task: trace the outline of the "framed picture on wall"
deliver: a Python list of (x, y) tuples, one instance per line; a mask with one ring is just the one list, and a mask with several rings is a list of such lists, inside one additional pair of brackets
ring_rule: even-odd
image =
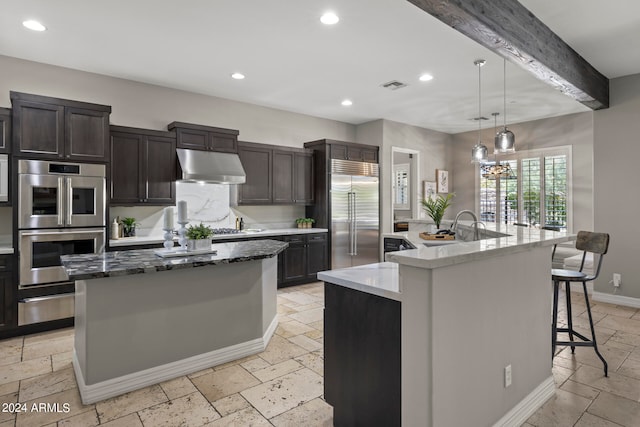
[(436, 189), (437, 189), (435, 181), (423, 181), (423, 197), (426, 201), (427, 200), (434, 197), (436, 194)]
[(449, 191), (448, 171), (440, 169), (436, 169), (436, 177), (437, 189), (437, 193), (448, 193)]

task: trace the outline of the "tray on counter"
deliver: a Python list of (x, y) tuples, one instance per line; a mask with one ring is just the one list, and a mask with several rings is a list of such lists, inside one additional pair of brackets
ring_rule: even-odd
[(421, 232), (420, 234), (419, 232), (419, 237), (425, 240), (455, 240), (455, 235), (445, 234), (430, 234), (426, 232)]
[(210, 249), (194, 250), (190, 251), (179, 248), (169, 249), (169, 250), (165, 249), (154, 251), (155, 255), (165, 258), (170, 257), (179, 257), (199, 255), (210, 254), (217, 254), (217, 250)]

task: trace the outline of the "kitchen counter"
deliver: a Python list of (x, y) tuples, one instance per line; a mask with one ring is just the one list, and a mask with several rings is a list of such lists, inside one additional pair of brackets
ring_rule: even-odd
[(12, 244), (12, 240), (11, 236), (7, 235), (0, 235), (0, 254), (13, 254), (14, 250)]
[[(258, 231), (245, 230), (234, 234), (217, 234), (212, 237), (212, 242), (242, 238), (280, 236), (285, 235), (319, 233), (326, 233), (329, 229), (317, 228), (304, 229), (300, 228), (286, 228), (284, 229), (265, 229)], [(158, 234), (153, 236), (130, 237), (118, 239), (112, 239), (108, 241), (111, 248), (122, 246), (156, 244), (162, 244), (164, 241), (162, 235)], [(177, 242), (177, 235), (173, 240)]]
[(273, 240), (260, 240), (256, 241), (233, 242), (212, 244), (211, 248), (218, 252), (214, 254), (194, 255), (177, 257), (163, 258), (155, 254), (158, 249), (150, 249), (106, 252), (99, 254), (65, 255), (60, 258), (71, 280), (92, 279), (104, 277), (118, 276), (147, 273), (196, 267), (208, 265), (225, 264), (263, 259), (276, 256), (287, 247), (287, 243)]
[[(535, 247), (547, 246), (575, 240), (575, 235), (560, 232), (508, 225), (491, 223), (486, 226), (487, 238), (476, 241), (431, 241), (420, 238), (419, 233), (426, 230), (426, 223), (423, 231), (420, 227), (411, 227), (409, 232), (393, 233), (385, 233), (383, 237), (401, 238), (411, 243), (416, 249), (387, 253), (386, 260), (422, 268), (435, 268), (514, 253), (527, 251)], [(467, 233), (471, 232), (471, 227), (461, 222), (461, 228)], [(486, 232), (480, 226), (480, 233)], [(438, 245), (428, 247), (424, 244)]]
[[(400, 325), (400, 338), (395, 353), (385, 355), (386, 360), (399, 359), (401, 381), (396, 384), (386, 376), (380, 383), (396, 385), (376, 391), (368, 377), (337, 370), (325, 377), (325, 396), (334, 407), (334, 419), (378, 411), (389, 412), (388, 408), (355, 405), (382, 392), (401, 396), (399, 407), (394, 409), (403, 426), (478, 425), (520, 425), (555, 392), (549, 348), (551, 341), (551, 293), (550, 278), (552, 245), (575, 240), (575, 234), (488, 223), (486, 232), (479, 228), (485, 238), (479, 241), (435, 242), (422, 239), (417, 235), (427, 228), (427, 222), (412, 221), (408, 232), (389, 233), (382, 236), (408, 240), (416, 249), (386, 253), (386, 261), (395, 263), (397, 268), (382, 272), (379, 264), (318, 273), (325, 282), (325, 295), (345, 295), (354, 306), (341, 305), (338, 298), (335, 311), (325, 311), (325, 322), (339, 322), (356, 309), (359, 316), (374, 319), (386, 313), (385, 324)], [(350, 339), (370, 346), (375, 333), (366, 328), (355, 327), (344, 332), (340, 327), (325, 330), (325, 368), (351, 362), (334, 360), (327, 343), (342, 343), (340, 334), (348, 334)], [(514, 381), (508, 388), (504, 386), (504, 373), (507, 366), (511, 368)], [(342, 389), (340, 384), (352, 384), (353, 396), (335, 392)], [(462, 223), (456, 235), (464, 238), (472, 229)]]
[(378, 263), (363, 265), (349, 268), (337, 269), (318, 273), (318, 279), (340, 285), (348, 288), (399, 301), (401, 296), (399, 292), (398, 273), (398, 264), (391, 262)]
[(277, 255), (289, 245), (272, 239), (212, 244), (217, 254), (161, 258), (155, 254), (155, 249), (107, 252), (99, 255), (72, 255), (63, 257), (63, 264), (76, 286), (73, 366), (83, 404), (96, 402), (264, 351), (277, 327)]

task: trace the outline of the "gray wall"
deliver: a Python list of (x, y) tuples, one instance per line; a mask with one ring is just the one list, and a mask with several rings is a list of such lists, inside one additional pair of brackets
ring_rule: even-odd
[[(594, 144), (593, 127), (593, 112), (586, 112), (509, 125), (509, 129), (516, 135), (516, 151), (571, 145), (572, 149), (573, 211), (573, 231), (594, 229), (593, 212), (593, 148)], [(476, 210), (476, 167), (470, 163), (472, 146), (477, 142), (478, 135), (476, 131), (462, 133), (453, 135), (453, 177), (459, 184), (456, 188), (456, 209), (467, 209)], [(491, 159), (493, 150), (494, 127), (483, 130), (482, 141), (489, 149)]]
[(640, 168), (637, 163), (640, 158), (640, 74), (610, 80), (610, 108), (594, 112), (594, 159), (594, 182), (594, 220), (595, 230), (610, 233), (611, 238), (609, 252), (605, 257), (601, 274), (602, 278), (595, 283), (595, 291), (613, 293), (613, 288), (609, 283), (613, 272), (622, 273), (622, 285), (618, 291), (617, 295), (640, 298), (640, 265), (638, 261), (638, 243), (640, 239), (640, 228), (637, 223), (640, 201), (638, 187), (640, 180)]
[(301, 147), (303, 142), (323, 138), (329, 138), (350, 141), (355, 141), (355, 126), (340, 122), (209, 96), (116, 78), (2, 56), (0, 56), (0, 67), (2, 74), (0, 81), (0, 106), (10, 107), (9, 90), (17, 91), (109, 105), (113, 106), (111, 117), (112, 124), (162, 130), (173, 120), (240, 130), (240, 140), (297, 147)]
[[(173, 120), (240, 130), (239, 140), (296, 147), (302, 147), (303, 142), (325, 138), (349, 141), (356, 141), (356, 127), (349, 124), (250, 104), (91, 73), (33, 62), (0, 55), (0, 69), (2, 73), (0, 80), (0, 107), (11, 107), (9, 91), (16, 91), (108, 105), (112, 105), (111, 124), (161, 130), (166, 130), (167, 125)], [(293, 226), (295, 218), (304, 216), (304, 208), (288, 209), (276, 206), (261, 207), (262, 214), (258, 215), (251, 208), (237, 207), (233, 211), (251, 224), (262, 224), (265, 217), (273, 217)], [(161, 222), (161, 208), (130, 208), (117, 208), (114, 215), (137, 217), (142, 220), (143, 228), (154, 229)]]
[[(388, 120), (380, 120), (372, 123), (378, 124), (382, 121), (382, 140), (380, 152), (381, 159), (380, 163), (381, 167), (380, 177), (381, 183), (381, 233), (393, 232), (392, 187), (392, 147), (412, 149), (420, 152), (420, 162), (418, 166), (418, 181), (421, 185), (423, 180), (435, 181), (435, 169), (445, 169), (451, 171), (453, 165), (451, 161), (451, 135), (444, 133)], [(453, 215), (457, 206), (454, 205), (446, 214), (447, 219)], [(450, 178), (450, 191), (455, 192), (456, 188), (454, 180)], [(422, 188), (413, 189), (418, 191), (417, 196), (421, 197)], [(358, 142), (365, 142), (360, 140), (360, 131), (358, 131)]]

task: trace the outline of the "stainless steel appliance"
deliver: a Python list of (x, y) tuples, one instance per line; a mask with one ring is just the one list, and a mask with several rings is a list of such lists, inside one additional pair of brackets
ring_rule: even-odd
[(66, 163), (36, 160), (19, 160), (18, 165), (19, 199), (19, 206), (18, 225), (20, 229), (105, 226), (105, 175), (106, 169), (104, 165), (92, 164)]
[(0, 202), (4, 202), (8, 201), (8, 180), (9, 176), (8, 171), (8, 155), (4, 154), (0, 154)]
[(333, 269), (378, 262), (379, 258), (379, 169), (378, 164), (345, 160), (331, 159), (331, 191), (330, 195), (331, 211), (331, 227), (332, 239), (331, 256)]
[(61, 255), (74, 254), (99, 253), (105, 248), (105, 217), (106, 169), (105, 165), (32, 160), (18, 160), (18, 211), (19, 283), (18, 326), (72, 317), (74, 313), (74, 302), (73, 283), (69, 281), (61, 262)]
[(68, 277), (61, 263), (61, 255), (98, 253), (104, 249), (105, 239), (105, 228), (83, 228), (79, 229), (57, 229), (35, 230), (19, 230), (20, 264), (19, 273), (20, 277), (19, 282), (21, 288), (37, 285), (48, 284), (56, 282), (68, 282)]

